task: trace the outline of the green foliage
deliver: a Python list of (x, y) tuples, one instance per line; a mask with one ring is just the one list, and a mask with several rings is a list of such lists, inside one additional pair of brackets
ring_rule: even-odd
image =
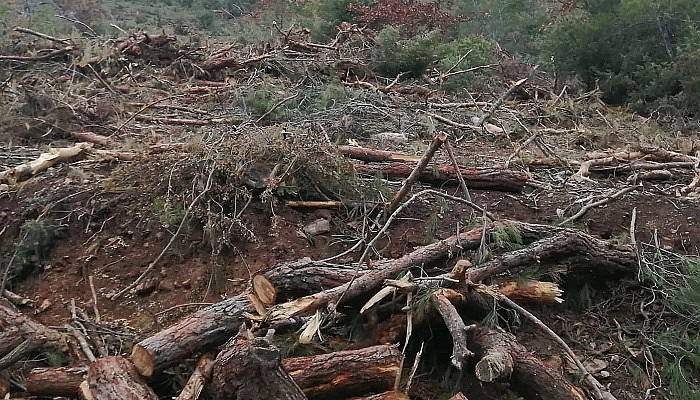
[(503, 47), (515, 52), (532, 54), (536, 50), (533, 45), (536, 37), (547, 19), (546, 11), (542, 2), (534, 0), (461, 0), (456, 2), (460, 13), (470, 17), (456, 28), (455, 36), (462, 37), (476, 34), (485, 36), (497, 42)]
[(439, 37), (436, 32), (425, 33), (406, 39), (402, 39), (399, 28), (390, 26), (381, 30), (376, 37), (372, 57), (374, 67), (379, 73), (389, 77), (394, 77), (401, 73), (406, 73), (408, 77), (420, 77), (425, 70), (439, 58), (436, 51)]
[(46, 259), (54, 245), (56, 237), (56, 227), (43, 221), (31, 220), (26, 222), (21, 226), (20, 233), (20, 240), (15, 247), (15, 255), (10, 270), (9, 279), (20, 279), (25, 277), (29, 274)]
[(349, 11), (348, 6), (355, 1), (352, 0), (323, 0), (325, 1), (309, 2), (306, 6), (306, 12), (314, 16), (314, 21), (311, 27), (312, 34), (311, 38), (316, 41), (325, 41), (335, 36), (336, 30), (336, 26), (343, 22), (347, 22), (352, 20), (353, 14)]
[(173, 204), (170, 199), (158, 198), (153, 201), (153, 211), (158, 216), (161, 223), (168, 229), (175, 228), (181, 223), (185, 215), (185, 208), (178, 204)]
[[(442, 73), (446, 73), (452, 69), (452, 72), (489, 64), (495, 48), (495, 44), (482, 36), (474, 35), (470, 35), (444, 43), (439, 48), (439, 59), (437, 63), (437, 67)], [(469, 87), (482, 77), (488, 75), (488, 70), (477, 70), (469, 73), (454, 76), (449, 78), (442, 87), (449, 90)]]
[(314, 97), (310, 104), (309, 108), (314, 111), (326, 110), (335, 106), (340, 102), (348, 98), (349, 94), (345, 87), (338, 81), (333, 81), (323, 85), (321, 89)]
[(492, 230), (492, 239), (495, 246), (500, 249), (513, 250), (522, 247), (523, 241), (521, 233), (516, 226), (509, 224), (499, 224)]
[(690, 112), (698, 112), (697, 104), (686, 100), (686, 96), (694, 96), (699, 81), (697, 77), (697, 62), (700, 58), (697, 49), (698, 42), (695, 38), (700, 17), (700, 3), (694, 0), (671, 0), (664, 2), (648, 0), (627, 0), (623, 1), (587, 1), (585, 10), (571, 15), (548, 32), (542, 42), (542, 55), (553, 62), (555, 68), (565, 74), (580, 76), (590, 87), (598, 83), (604, 92), (606, 101), (617, 104), (631, 102), (638, 111), (649, 112), (661, 104), (682, 108), (695, 107)]

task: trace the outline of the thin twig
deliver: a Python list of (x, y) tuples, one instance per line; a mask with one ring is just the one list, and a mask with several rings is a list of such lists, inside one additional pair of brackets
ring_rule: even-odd
[(632, 186), (624, 188), (613, 194), (605, 197), (597, 201), (584, 205), (577, 213), (558, 224), (560, 226), (565, 225), (569, 223), (578, 219), (586, 213), (591, 209), (605, 204), (625, 194), (636, 190), (641, 188), (641, 184), (637, 186)]

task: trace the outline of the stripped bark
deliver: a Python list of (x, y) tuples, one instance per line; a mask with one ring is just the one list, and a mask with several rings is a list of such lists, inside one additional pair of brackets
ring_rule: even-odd
[(79, 143), (71, 147), (52, 149), (45, 153), (42, 153), (37, 159), (4, 171), (0, 173), (0, 183), (9, 183), (13, 184), (25, 181), (59, 163), (72, 161), (84, 155), (86, 151), (92, 146), (88, 143)]
[(353, 146), (338, 146), (338, 151), (344, 156), (354, 159), (367, 162), (419, 162), (420, 157), (407, 154), (393, 152)]
[(211, 378), (214, 364), (214, 360), (207, 355), (200, 358), (194, 371), (179, 395), (175, 400), (197, 400), (206, 384)]

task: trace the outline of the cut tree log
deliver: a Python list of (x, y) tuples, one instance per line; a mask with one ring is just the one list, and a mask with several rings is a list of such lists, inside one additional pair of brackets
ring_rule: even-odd
[[(155, 370), (164, 368), (202, 349), (222, 344), (237, 332), (243, 320), (243, 314), (255, 312), (247, 294), (242, 294), (205, 308), (146, 339), (136, 344), (132, 350), (131, 359), (140, 373), (147, 377), (151, 377)], [(293, 262), (282, 263), (264, 273), (276, 290), (278, 299), (294, 298), (337, 286), (350, 280), (353, 270), (333, 268), (328, 263), (316, 262), (308, 258)]]
[(401, 353), (395, 346), (387, 345), (379, 345), (361, 349), (335, 352), (313, 356), (290, 358), (282, 360), (282, 364), (284, 368), (310, 399), (335, 399), (387, 390), (392, 388), (400, 369)]
[(92, 145), (88, 143), (78, 143), (71, 147), (52, 149), (45, 153), (42, 153), (37, 159), (4, 171), (0, 173), (0, 183), (7, 183), (14, 184), (25, 181), (57, 164), (64, 162), (69, 162), (75, 160), (84, 155), (87, 150), (91, 148)]
[(98, 359), (89, 366), (87, 379), (81, 383), (80, 387), (82, 397), (86, 400), (158, 400), (158, 396), (153, 391), (145, 382), (131, 362), (124, 358), (116, 356), (117, 357), (107, 357)]
[[(316, 309), (336, 300), (347, 290), (344, 299), (349, 300), (378, 289), (386, 279), (394, 278), (400, 272), (413, 266), (432, 263), (464, 250), (477, 249), (481, 241), (482, 229), (477, 228), (421, 248), (398, 259), (387, 261), (379, 267), (359, 276), (348, 291), (348, 283), (332, 288), (344, 278), (348, 282), (356, 272), (330, 268), (318, 268), (323, 266), (307, 259), (294, 263), (285, 263), (265, 273), (277, 290), (279, 299), (289, 298), (288, 293), (293, 293), (295, 299), (299, 293), (305, 297), (273, 307), (272, 317), (285, 320), (296, 315), (309, 315), (315, 313)], [(142, 341), (136, 344), (132, 350), (131, 359), (141, 374), (149, 378), (155, 370), (161, 369), (205, 348), (221, 345), (239, 330), (245, 312), (254, 312), (246, 293), (207, 307)], [(490, 233), (496, 226), (511, 225), (518, 229), (525, 244), (565, 229), (546, 225), (528, 224), (511, 221), (488, 224), (487, 229)]]
[(222, 400), (234, 399), (241, 400), (273, 399), (288, 400), (303, 400), (307, 398), (300, 388), (286, 371), (282, 367), (279, 349), (272, 345), (267, 338), (257, 338), (249, 339), (240, 334), (223, 350), (217, 355), (212, 372), (212, 390), (215, 399)]
[(338, 146), (339, 153), (349, 158), (367, 162), (408, 162), (417, 163), (421, 157), (412, 155), (387, 151), (354, 146)]
[(0, 299), (0, 370), (4, 369), (26, 356), (38, 351), (49, 351), (66, 352), (68, 349), (67, 344), (62, 334), (39, 323), (16, 311), (13, 306), (5, 301)]
[(629, 245), (619, 245), (609, 241), (598, 239), (579, 231), (571, 229), (564, 229), (549, 237), (537, 241), (524, 248), (503, 254), (497, 258), (467, 272), (468, 279), (472, 282), (480, 282), (489, 277), (508, 272), (512, 274), (515, 269), (532, 265), (537, 265), (548, 260), (560, 263), (565, 260), (572, 264), (573, 268), (593, 270), (600, 275), (628, 274), (636, 271), (638, 266), (636, 254), (633, 247)]
[(497, 283), (496, 291), (513, 300), (541, 303), (559, 303), (563, 302), (562, 296), (563, 292), (556, 283), (530, 280), (519, 280), (517, 281), (510, 280)]
[[(345, 302), (361, 295), (379, 290), (386, 279), (392, 279), (402, 272), (413, 266), (433, 263), (462, 251), (475, 250), (480, 246), (483, 234), (481, 228), (476, 228), (420, 248), (397, 259), (386, 261), (382, 268), (374, 269), (367, 273), (358, 276), (355, 280), (334, 288), (299, 298), (289, 302), (277, 305), (271, 309), (270, 318), (276, 321), (283, 321), (297, 316), (314, 314), (319, 308), (326, 306), (335, 306), (341, 296)], [(505, 221), (486, 225), (486, 235), (489, 239), (494, 229), (501, 229), (505, 225), (509, 225), (520, 233), (523, 243), (528, 244), (537, 239), (565, 230), (545, 225), (530, 224), (513, 221)]]
[(52, 397), (57, 396), (74, 397), (78, 397), (80, 393), (80, 385), (85, 380), (88, 369), (87, 367), (59, 367), (57, 368), (38, 368), (32, 369), (26, 379), (25, 385), (28, 393), (34, 396), (48, 396)]
[(199, 311), (179, 322), (134, 345), (130, 359), (141, 374), (147, 377), (152, 376), (155, 370), (164, 368), (202, 349), (222, 344), (238, 331), (242, 322), (243, 313), (254, 311), (246, 294), (242, 294), (207, 307)]
[[(527, 174), (514, 170), (491, 168), (477, 168), (461, 167), (460, 170), (466, 185), (470, 189), (481, 189), (520, 193), (529, 179)], [(414, 169), (414, 165), (403, 163), (390, 163), (381, 165), (361, 164), (355, 164), (355, 170), (359, 173), (376, 176), (378, 175), (388, 179), (406, 179)], [(448, 164), (447, 165), (431, 166), (425, 169), (418, 178), (422, 182), (437, 185), (452, 184), (456, 185), (460, 182), (454, 165)]]
[(194, 371), (183, 389), (176, 400), (197, 400), (199, 397), (206, 383), (210, 381), (214, 365), (214, 361), (209, 355), (205, 355), (200, 358)]
[(476, 377), (483, 382), (492, 382), (496, 380), (510, 380), (516, 390), (527, 399), (588, 400), (583, 391), (572, 384), (558, 371), (546, 366), (522, 345), (518, 343), (514, 335), (498, 330), (494, 330), (481, 327), (470, 330), (468, 337), (470, 349), (481, 359), (476, 366)]

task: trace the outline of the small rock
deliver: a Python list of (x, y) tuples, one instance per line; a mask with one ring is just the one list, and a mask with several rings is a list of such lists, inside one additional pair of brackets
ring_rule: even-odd
[(158, 285), (158, 289), (162, 291), (171, 291), (175, 288), (174, 287), (172, 283), (167, 281), (163, 281)]
[(599, 372), (599, 376), (602, 378), (607, 378), (611, 376), (610, 372), (609, 372), (605, 370)]
[(330, 221), (326, 219), (320, 218), (311, 223), (307, 225), (303, 228), (304, 232), (308, 235), (315, 236), (321, 234), (326, 233), (330, 231)]
[(408, 143), (408, 139), (407, 135), (401, 133), (389, 132), (381, 132), (383, 133), (374, 134), (370, 136), (373, 139), (380, 141), (385, 141), (403, 144)]
[(35, 313), (36, 314), (42, 313), (52, 306), (53, 303), (48, 299), (44, 299), (36, 310)]
[(592, 374), (595, 374), (603, 370), (608, 367), (608, 363), (606, 361), (599, 359), (594, 359), (590, 360), (587, 360), (583, 362), (583, 364), (588, 372)]
[(0, 192), (5, 192), (10, 190), (10, 188), (8, 184), (0, 184)]

